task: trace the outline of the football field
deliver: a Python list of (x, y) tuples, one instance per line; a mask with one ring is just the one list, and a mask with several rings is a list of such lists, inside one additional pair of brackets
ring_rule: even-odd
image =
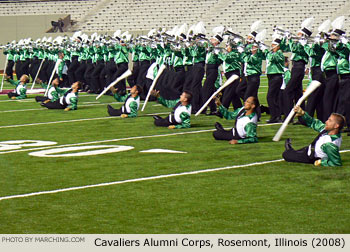
[[(258, 127), (259, 144), (230, 145), (225, 141), (215, 141), (212, 134), (216, 120), (226, 128), (233, 128), (234, 122), (217, 117), (201, 115), (191, 117), (191, 128), (174, 130), (154, 126), (152, 114), (168, 115), (171, 110), (151, 101), (137, 118), (108, 117), (106, 104), (119, 108), (123, 103), (118, 103), (109, 95), (95, 101), (96, 95), (81, 93), (79, 97), (78, 110), (68, 112), (43, 108), (33, 99), (36, 95), (30, 94), (28, 99), (17, 101), (8, 100), (7, 95), (0, 95), (0, 233), (6, 234), (97, 233), (145, 234), (152, 233), (192, 233), (199, 234), (216, 233), (269, 233), (273, 234), (284, 233), (350, 233), (350, 138), (343, 133), (342, 154), (343, 166), (334, 168), (284, 162), (281, 155), (284, 150), (284, 139), (292, 138), (294, 148), (300, 148), (310, 144), (317, 134), (311, 129), (298, 125), (289, 125), (280, 142), (273, 142), (272, 138), (282, 124), (265, 124), (269, 116), (264, 114)], [(261, 103), (266, 106), (267, 79), (262, 77), (259, 95)], [(6, 81), (4, 89), (12, 88)]]

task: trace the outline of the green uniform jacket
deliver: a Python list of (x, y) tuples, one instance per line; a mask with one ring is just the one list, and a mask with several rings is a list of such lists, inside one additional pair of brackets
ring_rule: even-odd
[(325, 42), (322, 46), (326, 51), (322, 58), (321, 63), (321, 67), (322, 71), (335, 70), (336, 70), (337, 64), (338, 55), (335, 50), (329, 42)]
[(291, 72), (288, 68), (284, 68), (283, 79), (283, 85), (287, 86), (291, 78)]
[(336, 52), (337, 52), (339, 56), (337, 64), (337, 73), (341, 75), (344, 74), (348, 74), (350, 73), (349, 58), (350, 52), (350, 48), (346, 45), (340, 42), (338, 42), (336, 48)]
[(284, 56), (282, 50), (278, 50), (277, 52), (273, 52), (266, 49), (264, 52), (266, 59), (266, 74), (283, 74), (284, 72)]
[(181, 51), (173, 51), (174, 58), (173, 59), (173, 67), (182, 67), (184, 64), (184, 57)]
[(286, 52), (292, 52), (291, 59), (293, 61), (298, 61), (303, 60), (307, 65), (308, 61), (308, 56), (304, 49), (304, 46), (299, 43), (298, 41), (293, 41), (291, 38), (288, 42), (285, 38), (283, 39), (282, 39), (280, 47), (281, 49), (282, 50)]
[[(26, 93), (27, 89), (26, 91), (26, 85), (22, 85), (25, 86), (18, 91), (20, 92), (19, 96), (16, 97), (16, 99), (23, 99), (27, 98)], [(13, 79), (8, 79), (8, 83), (9, 82), (17, 88), (17, 87), (20, 83), (19, 79), (18, 81), (11, 80)]]
[[(128, 113), (128, 117), (134, 118), (132, 117), (137, 117), (137, 114), (138, 106), (136, 101), (134, 101), (130, 103), (130, 111), (131, 111), (129, 115)], [(125, 102), (129, 95), (127, 94), (126, 94), (123, 96), (122, 96), (117, 93), (115, 93), (114, 96), (115, 99), (120, 102)], [(130, 97), (132, 99), (137, 100), (138, 98), (138, 96), (134, 98)]]
[[(245, 143), (254, 143), (258, 142), (257, 133), (256, 134), (257, 126), (255, 123), (251, 122), (247, 124), (246, 124), (245, 128), (244, 128), (246, 132), (246, 138), (238, 140), (238, 143), (242, 144)], [(232, 120), (236, 119), (238, 115), (242, 108), (239, 108), (233, 111), (234, 112), (230, 112), (222, 105), (220, 105), (219, 108), (220, 113), (222, 114), (224, 118), (228, 120)], [(250, 120), (251, 119), (255, 116), (255, 112), (247, 116)]]
[(231, 52), (227, 53), (219, 53), (219, 57), (223, 62), (223, 69), (224, 73), (227, 73), (232, 71), (239, 70), (241, 75), (241, 73), (243, 60), (243, 55), (238, 52), (237, 50), (233, 49)]
[(265, 58), (265, 57), (263, 53), (260, 49), (257, 49), (257, 51), (254, 55), (250, 52), (248, 51), (243, 53), (244, 66), (244, 70), (245, 76), (251, 76), (249, 75), (259, 74), (259, 76), (262, 72), (262, 62)]
[(190, 52), (194, 60), (193, 61), (194, 65), (196, 63), (202, 62), (205, 62), (206, 56), (206, 49), (205, 47), (194, 45), (190, 50)]
[(129, 52), (127, 47), (117, 44), (116, 43), (115, 50), (114, 60), (116, 64), (124, 63), (128, 63), (129, 61), (129, 57), (128, 59)]
[(14, 57), (15, 51), (13, 50), (8, 49), (10, 50), (4, 50), (3, 54), (6, 55), (7, 55), (7, 57), (9, 61), (13, 61), (14, 59)]
[[(324, 166), (341, 166), (342, 164), (338, 146), (333, 143), (329, 142), (324, 144), (321, 147), (322, 151), (327, 154), (328, 158), (324, 159), (321, 160), (321, 165)], [(312, 117), (307, 113), (305, 112), (304, 116), (302, 117), (304, 120), (307, 126), (315, 130), (315, 131), (320, 132), (324, 130), (325, 126), (326, 125), (319, 120)], [(331, 139), (334, 140), (341, 137), (340, 134), (336, 134), (338, 135), (330, 135)]]
[(312, 67), (316, 67), (321, 66), (321, 61), (323, 56), (325, 52), (324, 48), (322, 48), (320, 44), (312, 44), (311, 46), (307, 44), (304, 47), (305, 52), (308, 54), (310, 62), (310, 66)]
[(206, 64), (221, 64), (222, 62), (222, 61), (219, 57), (219, 55), (214, 53), (213, 51), (214, 47), (211, 45), (210, 44), (208, 51), (206, 55)]
[(189, 66), (187, 65), (193, 65), (193, 56), (191, 54), (191, 49), (189, 48), (182, 48), (182, 51), (181, 49), (183, 56), (183, 65)]
[[(185, 128), (189, 128), (191, 127), (190, 118), (190, 114), (186, 113), (187, 112), (182, 112), (180, 115), (181, 121), (182, 119), (182, 124), (175, 125), (175, 128), (178, 129)], [(170, 108), (174, 108), (179, 101), (179, 99), (173, 100), (167, 100), (162, 97), (158, 97), (158, 102), (164, 106)], [(188, 107), (192, 105), (190, 105), (185, 106)]]
[(151, 59), (151, 47), (147, 46), (140, 46), (139, 51), (139, 61), (143, 61), (145, 60), (150, 61)]

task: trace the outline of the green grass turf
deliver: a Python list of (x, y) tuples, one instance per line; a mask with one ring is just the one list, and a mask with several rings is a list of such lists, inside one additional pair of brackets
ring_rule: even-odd
[[(343, 167), (331, 168), (321, 168), (310, 165), (281, 162), (200, 174), (144, 181), (22, 198), (0, 200), (0, 233), (350, 233), (350, 152), (342, 153)], [(67, 157), (53, 158), (28, 156), (29, 151), (0, 154), (0, 197), (94, 184), (237, 165), (280, 159), (286, 137), (291, 137), (296, 148), (309, 144), (317, 134), (307, 127), (290, 125), (281, 141), (276, 143), (271, 141), (280, 124), (258, 127), (259, 143), (233, 146), (224, 141), (214, 141), (211, 131), (198, 133), (124, 140), (97, 144), (134, 146), (133, 150), (116, 153), (84, 157)], [(213, 124), (218, 121), (228, 128), (233, 126), (233, 121), (207, 116), (192, 117), (192, 129), (172, 130), (154, 127), (150, 113), (165, 113), (171, 111), (152, 102), (138, 118), (97, 120), (5, 128), (5, 126), (78, 119), (107, 117), (106, 104), (114, 101), (112, 97), (103, 96), (96, 105), (87, 102), (95, 102), (95, 96), (80, 96), (77, 111), (68, 112), (42, 109), (33, 99), (34, 95), (29, 95), (28, 102), (8, 101), (7, 95), (0, 95), (0, 141), (17, 140), (38, 140), (55, 141), (59, 145), (142, 136), (147, 136), (214, 129)], [(138, 152), (152, 148), (159, 148), (184, 151), (188, 154), (152, 154)], [(267, 78), (262, 77), (260, 93), (261, 102), (266, 105)], [(349, 137), (344, 135), (342, 149), (350, 149)], [(260, 125), (269, 117), (263, 115)], [(14, 112), (3, 112), (11, 110), (26, 110)]]

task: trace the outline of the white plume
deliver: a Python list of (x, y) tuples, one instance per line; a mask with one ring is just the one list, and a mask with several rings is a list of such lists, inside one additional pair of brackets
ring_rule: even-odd
[(255, 39), (257, 42), (261, 42), (263, 43), (266, 37), (267, 33), (266, 29), (263, 30), (256, 35)]
[(329, 31), (331, 27), (331, 21), (328, 19), (324, 21), (318, 28), (318, 32), (321, 33), (325, 33)]
[(206, 34), (206, 30), (203, 22), (201, 21), (199, 22), (198, 22), (194, 30), (194, 33), (197, 34)]
[(332, 22), (332, 28), (335, 29), (343, 30), (343, 29), (345, 18), (344, 16), (341, 16), (337, 18)]
[(301, 27), (301, 28), (305, 28), (311, 31), (312, 31), (313, 21), (314, 23), (314, 19), (315, 18), (311, 17), (306, 19), (302, 22)]
[(254, 31), (258, 33), (262, 31), (263, 27), (262, 26), (262, 21), (260, 20), (258, 20), (254, 22), (251, 26), (251, 32), (255, 32)]

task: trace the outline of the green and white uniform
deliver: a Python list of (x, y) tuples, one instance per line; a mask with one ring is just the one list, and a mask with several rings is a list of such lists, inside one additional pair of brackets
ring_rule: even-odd
[(59, 99), (61, 105), (65, 105), (72, 110), (77, 110), (78, 96), (78, 92), (76, 93), (71, 92), (71, 89), (67, 90), (66, 89), (64, 96)]
[(26, 84), (23, 84), (19, 81), (15, 81), (11, 79), (8, 79), (8, 83), (9, 81), (12, 85), (16, 86), (14, 92), (15, 93), (19, 96), (16, 97), (16, 99), (23, 99), (27, 98), (26, 91), (27, 91), (27, 87)]
[(124, 102), (124, 105), (121, 107), (122, 113), (127, 114), (128, 114), (128, 117), (137, 117), (137, 112), (139, 108), (140, 104), (140, 96), (133, 97), (132, 98), (130, 94), (122, 96), (117, 93), (115, 93), (114, 96), (115, 99), (120, 102)]
[[(342, 164), (340, 155), (339, 150), (342, 142), (342, 138), (340, 134), (330, 135), (326, 132), (320, 136), (315, 145), (315, 157), (321, 159), (321, 166), (341, 166)], [(319, 120), (311, 117), (306, 111), (303, 117), (302, 117), (305, 122), (307, 126), (313, 129), (318, 132), (322, 132), (325, 128), (325, 124)], [(309, 147), (308, 154), (311, 155), (311, 144)]]
[(244, 107), (240, 108), (237, 109), (232, 112), (230, 112), (222, 105), (219, 106), (219, 111), (223, 116), (224, 118), (228, 120), (232, 120), (236, 119), (236, 127), (232, 129), (233, 133), (233, 135), (238, 134), (241, 139), (238, 140), (238, 143), (242, 144), (245, 143), (254, 143), (258, 142), (257, 134), (256, 130), (257, 130), (258, 115), (254, 112), (249, 115), (245, 115), (245, 112), (242, 113), (241, 111), (244, 110)]
[(168, 116), (169, 122), (176, 124), (175, 127), (176, 129), (185, 128), (190, 128), (191, 124), (190, 125), (191, 106), (190, 104), (185, 106), (181, 105), (181, 103), (179, 99), (175, 100), (167, 100), (162, 97), (158, 97), (158, 102), (166, 107), (170, 108), (174, 108), (173, 109), (172, 113)]

